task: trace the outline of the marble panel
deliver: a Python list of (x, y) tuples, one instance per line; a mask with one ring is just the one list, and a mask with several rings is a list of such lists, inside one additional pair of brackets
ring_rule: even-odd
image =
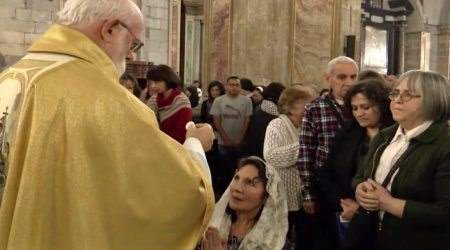
[(295, 10), (296, 14), (295, 23), (294, 56), (293, 83), (300, 83), (308, 85), (312, 84), (319, 88), (324, 87), (324, 75), (328, 61), (331, 59), (332, 42), (333, 0), (295, 0)]
[(205, 44), (206, 62), (204, 70), (206, 77), (203, 77), (203, 81), (219, 80), (224, 82), (230, 73), (230, 16), (231, 0), (208, 0), (206, 4), (207, 10), (205, 28), (205, 38), (206, 42)]
[(261, 84), (266, 85), (273, 81), (282, 82), (286, 84), (290, 84), (290, 42), (292, 38), (291, 29), (292, 5), (290, 0), (269, 0), (265, 1), (251, 0), (241, 1), (233, 1), (232, 12), (232, 74), (252, 79), (255, 84)]
[(412, 33), (407, 33), (405, 36), (405, 72), (409, 70), (418, 69), (420, 69), (421, 55), (421, 33), (419, 32), (416, 32)]

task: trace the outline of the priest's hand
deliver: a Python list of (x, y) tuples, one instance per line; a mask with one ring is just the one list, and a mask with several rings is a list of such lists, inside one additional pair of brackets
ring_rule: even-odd
[(224, 250), (228, 249), (226, 240), (222, 239), (217, 229), (213, 227), (209, 227), (205, 233), (205, 234), (202, 241), (201, 248), (203, 250)]
[(189, 126), (187, 129), (186, 138), (192, 137), (193, 138), (197, 138), (201, 143), (204, 151), (206, 152), (210, 150), (211, 150), (213, 144), (214, 136), (213, 130), (211, 126), (208, 124), (195, 124), (195, 126)]

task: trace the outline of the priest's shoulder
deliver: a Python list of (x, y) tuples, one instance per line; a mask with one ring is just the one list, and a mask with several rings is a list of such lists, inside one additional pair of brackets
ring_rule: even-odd
[(92, 63), (77, 58), (61, 64), (57, 64), (50, 67), (43, 68), (37, 77), (35, 77), (31, 83), (42, 89), (50, 89), (65, 94), (76, 93), (88, 95), (93, 94), (98, 91), (102, 91), (103, 88), (98, 87), (113, 84), (115, 78), (112, 73), (108, 75), (98, 66), (92, 64)]

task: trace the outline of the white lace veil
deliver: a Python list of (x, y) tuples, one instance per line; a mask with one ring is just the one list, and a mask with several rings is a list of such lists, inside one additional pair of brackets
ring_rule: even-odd
[[(285, 243), (285, 240), (288, 229), (288, 213), (286, 197), (282, 182), (278, 174), (274, 168), (266, 163), (261, 159), (257, 157), (250, 157), (261, 161), (265, 164), (267, 181), (266, 189), (268, 196), (264, 205), (259, 219), (250, 232), (244, 238), (239, 248), (241, 250), (251, 250), (260, 249), (275, 250), (282, 249)], [(210, 224), (212, 226), (218, 228), (222, 238), (228, 239), (231, 225), (231, 216), (225, 212), (228, 205), (230, 197), (229, 185), (228, 188), (217, 203)]]

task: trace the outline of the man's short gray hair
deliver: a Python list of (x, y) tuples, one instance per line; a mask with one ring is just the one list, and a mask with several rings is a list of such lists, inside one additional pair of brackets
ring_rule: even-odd
[(409, 91), (414, 94), (418, 94), (422, 96), (422, 107), (423, 113), (426, 119), (435, 121), (446, 120), (450, 119), (450, 86), (448, 80), (443, 76), (436, 72), (417, 70), (412, 70), (403, 74), (398, 81), (397, 85), (404, 80), (406, 80)]
[(125, 0), (68, 0), (64, 5), (64, 7), (57, 13), (57, 17), (56, 22), (60, 24), (66, 25), (87, 24), (92, 23), (96, 21), (118, 16), (121, 12), (122, 14), (126, 8), (123, 8)]
[(353, 64), (359, 72), (359, 68), (356, 62), (351, 58), (344, 56), (339, 56), (329, 61), (326, 73), (329, 74), (331, 74), (337, 64)]

